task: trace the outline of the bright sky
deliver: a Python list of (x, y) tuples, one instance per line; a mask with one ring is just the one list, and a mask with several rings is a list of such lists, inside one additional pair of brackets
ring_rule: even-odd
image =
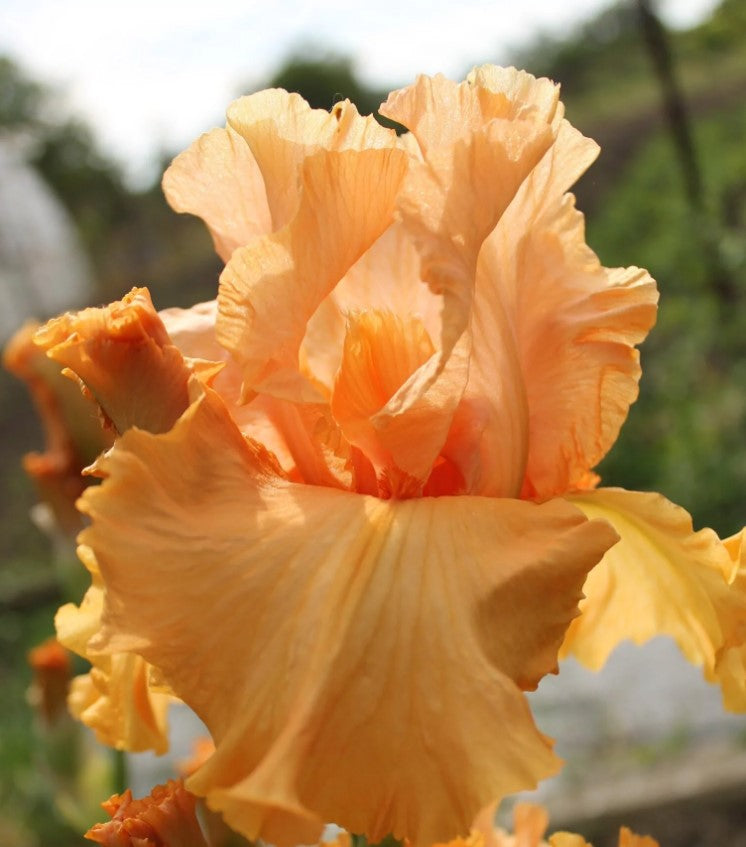
[[(251, 0), (63, 0), (0, 0), (0, 52), (10, 55), (35, 77), (59, 87), (63, 105), (84, 117), (95, 128), (107, 151), (124, 163), (132, 177), (144, 177), (158, 149), (181, 150), (205, 129), (222, 124), (225, 105), (248, 84), (262, 84), (288, 53), (303, 44), (321, 45), (353, 57), (364, 81), (391, 88), (410, 82), (418, 73), (442, 73), (458, 79), (474, 64), (505, 61), (513, 49), (529, 43), (540, 33), (559, 34), (608, 5), (609, 0), (385, 0), (361, 3), (350, 0), (282, 0), (278, 2)], [(662, 0), (660, 8), (668, 24), (683, 26), (694, 23), (716, 5), (716, 0)]]

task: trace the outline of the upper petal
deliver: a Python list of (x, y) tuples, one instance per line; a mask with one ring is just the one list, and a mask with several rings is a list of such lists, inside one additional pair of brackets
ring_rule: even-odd
[[(613, 443), (636, 395), (640, 370), (635, 345), (642, 341), (655, 320), (657, 295), (653, 280), (640, 268), (606, 270), (585, 243), (583, 216), (575, 210), (572, 196), (564, 193), (595, 157), (598, 147), (563, 121), (556, 142), (521, 187), (480, 254), (474, 309), (474, 352), (466, 398), (486, 404), (485, 424), (481, 436), (479, 473), (474, 490), (485, 494), (505, 492), (506, 482), (518, 485), (525, 497), (548, 498), (580, 486)], [(515, 456), (522, 456), (523, 465), (509, 464)]]
[(304, 160), (302, 171), (302, 195), (296, 215), (282, 231), (236, 251), (221, 277), (217, 338), (238, 360), (243, 371), (245, 400), (257, 390), (295, 399), (318, 400), (318, 393), (298, 374), (298, 352), (310, 318), (327, 295), (362, 254), (391, 223), (397, 190), (406, 167), (406, 157), (400, 150), (390, 148), (332, 151), (322, 150)]
[[(493, 92), (475, 80), (457, 84), (440, 77), (419, 77), (413, 86), (391, 94), (380, 112), (410, 128), (419, 144), (423, 160), (412, 162), (398, 201), (401, 216), (421, 255), (421, 278), (445, 298), (442, 337), (443, 363), (466, 328), (470, 316), (478, 254), (484, 240), (493, 229), (527, 175), (552, 143), (554, 109), (543, 102), (547, 81), (533, 80), (526, 101), (511, 100), (508, 91)], [(551, 85), (555, 107), (558, 90)], [(533, 98), (544, 108), (534, 107)]]
[(331, 390), (341, 362), (348, 314), (374, 310), (390, 312), (404, 320), (414, 318), (422, 322), (431, 339), (440, 339), (440, 314), (442, 307), (442, 298), (434, 293), (421, 281), (419, 254), (401, 222), (395, 221), (374, 243), (351, 268), (314, 314), (309, 322), (303, 342), (302, 354), (312, 374)]
[(392, 147), (396, 143), (392, 131), (384, 128), (371, 116), (361, 118), (355, 106), (348, 101), (337, 102), (329, 112), (322, 109), (312, 109), (300, 95), (279, 89), (267, 89), (239, 99), (232, 103), (227, 112), (229, 127), (243, 138), (253, 154), (263, 178), (272, 219), (272, 230), (278, 230), (287, 225), (296, 214), (303, 188), (302, 172), (307, 158), (322, 149), (333, 151), (370, 149)]
[(466, 831), (475, 813), (494, 797), (531, 784), (557, 767), (549, 745), (536, 729), (521, 691), (555, 666), (557, 646), (574, 611), (585, 574), (615, 537), (605, 524), (588, 522), (562, 501), (542, 505), (469, 497), (387, 501), (325, 488), (288, 484), (274, 476), (235, 428), (219, 398), (208, 390), (168, 433), (158, 436), (131, 429), (105, 458), (105, 482), (83, 500), (92, 522), (83, 539), (95, 549), (107, 587), (106, 638), (109, 650), (134, 650), (158, 665), (170, 685), (205, 720), (216, 742), (217, 752), (189, 783), (245, 835), (281, 842), (314, 837), (322, 821), (333, 821), (377, 840), (390, 832), (422, 843)]
[[(448, 378), (439, 379), (454, 353), (468, 360), (474, 346), (468, 336), (473, 312), (478, 257), (483, 243), (509, 205), (520, 185), (550, 146), (557, 131), (558, 89), (552, 83), (513, 71), (502, 74), (473, 74), (465, 83), (457, 84), (440, 77), (419, 77), (411, 87), (392, 93), (380, 111), (410, 128), (421, 154), (413, 158), (397, 202), (402, 221), (421, 257), (420, 276), (443, 301), (439, 351), (413, 375), (387, 414), (392, 422), (406, 414), (416, 418), (435, 405), (445, 409), (437, 439), (433, 438), (430, 467), (444, 447), (451, 422), (458, 428), (463, 427), (453, 419), (466, 383), (466, 363), (453, 362)], [(521, 481), (505, 486), (500, 494), (516, 495)], [(513, 477), (520, 477), (523, 467), (520, 448)], [(450, 402), (443, 406), (443, 394), (448, 393)], [(503, 397), (507, 405), (514, 397)]]
[(693, 532), (691, 518), (685, 511), (659, 495), (613, 489), (600, 489), (570, 496), (570, 500), (592, 518), (606, 518), (621, 536), (621, 541), (607, 552), (600, 565), (591, 572), (584, 587), (586, 598), (581, 604), (581, 616), (570, 625), (563, 650), (593, 669), (601, 667), (614, 647), (626, 638), (640, 644), (657, 635), (668, 635), (675, 640), (689, 661), (702, 666), (708, 679), (718, 681), (718, 661), (727, 645), (744, 645), (744, 612), (746, 601), (743, 582), (733, 579), (734, 561), (730, 551), (711, 529)]
[(195, 214), (202, 218), (210, 231), (217, 252), (226, 263), (236, 248), (272, 231), (272, 222), (262, 174), (246, 141), (230, 127), (226, 129), (216, 129), (204, 134), (185, 151), (175, 158), (164, 175), (162, 185), (167, 200), (175, 211)]

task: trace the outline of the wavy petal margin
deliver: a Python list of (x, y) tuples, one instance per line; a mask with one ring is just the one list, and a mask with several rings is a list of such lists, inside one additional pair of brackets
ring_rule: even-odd
[(571, 623), (561, 653), (571, 654), (591, 669), (599, 669), (616, 646), (626, 638), (638, 644), (662, 634), (673, 638), (689, 661), (702, 667), (707, 679), (722, 684), (727, 708), (746, 709), (741, 673), (746, 641), (746, 581), (743, 576), (742, 533), (725, 543), (709, 528), (694, 533), (689, 513), (657, 494), (625, 491), (621, 489), (600, 489), (567, 497), (590, 518), (606, 518), (619, 534), (621, 541), (607, 552), (600, 565), (591, 572), (583, 589), (587, 597), (581, 603), (581, 616)]
[(301, 175), (303, 189), (298, 210), (286, 228), (234, 253), (221, 276), (218, 303), (217, 339), (241, 365), (244, 380), (243, 399), (248, 401), (258, 390), (291, 400), (319, 401), (319, 394), (299, 373), (298, 353), (309, 321), (316, 309), (357, 260), (392, 222), (395, 199), (408, 162), (400, 149), (388, 148), (317, 152), (304, 160)]
[(635, 345), (642, 341), (655, 320), (657, 293), (650, 275), (636, 268), (607, 270), (585, 243), (584, 221), (567, 190), (595, 158), (598, 147), (563, 120), (554, 144), (521, 186), (480, 253), (472, 322), (474, 342), (465, 402), (484, 404), (484, 424), (476, 450), (470, 450), (474, 467), (466, 472), (473, 493), (497, 496), (520, 492), (523, 497), (547, 499), (582, 485), (614, 441), (631, 403), (636, 397), (640, 370)]
[(91, 308), (54, 318), (37, 331), (34, 342), (52, 359), (67, 368), (78, 377), (98, 405), (106, 421), (119, 435), (133, 425), (154, 432), (166, 432), (189, 404), (188, 382), (191, 370), (181, 353), (172, 343), (162, 322), (155, 311), (148, 289), (134, 289), (121, 300), (102, 308)]
[(203, 219), (210, 233), (218, 255), (227, 263), (236, 248), (250, 243), (257, 238), (272, 231), (272, 222), (263, 177), (249, 146), (241, 135), (230, 128), (216, 129), (204, 134), (185, 151), (177, 156), (164, 174), (162, 185), (167, 200), (175, 211), (197, 215)]
[[(103, 590), (99, 577), (94, 573), (94, 583), (89, 589), (79, 607), (68, 603), (58, 610), (55, 621), (59, 641), (67, 648), (92, 662), (92, 670), (73, 679), (68, 698), (68, 707), (72, 715), (95, 732), (97, 739), (102, 743), (117, 749), (133, 752), (152, 750), (157, 753), (165, 753), (168, 747), (167, 709), (174, 698), (151, 690), (148, 679), (149, 667), (141, 657), (124, 653), (103, 656), (89, 652), (88, 641), (100, 631), (103, 605)], [(90, 558), (90, 553), (82, 551), (84, 558)]]
[(585, 575), (616, 537), (605, 522), (589, 522), (562, 500), (542, 505), (468, 497), (392, 501), (283, 482), (239, 433), (218, 396), (207, 389), (170, 432), (159, 436), (130, 429), (100, 464), (105, 482), (84, 496), (82, 506), (93, 522), (81, 538), (94, 550), (108, 589), (103, 635), (93, 646), (113, 652), (134, 651), (156, 665), (172, 689), (204, 719), (216, 742), (216, 753), (188, 784), (243, 834), (282, 844), (314, 840), (323, 821), (332, 821), (376, 840), (391, 832), (420, 844), (466, 831), (476, 812), (494, 798), (534, 784), (559, 766), (548, 742), (536, 729), (520, 688), (530, 688), (556, 667), (556, 651), (576, 607)]

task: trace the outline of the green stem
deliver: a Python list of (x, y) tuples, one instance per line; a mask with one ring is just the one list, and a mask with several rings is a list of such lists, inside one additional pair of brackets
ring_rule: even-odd
[(128, 782), (128, 768), (125, 753), (120, 750), (113, 750), (113, 773), (112, 777), (114, 793), (121, 794), (129, 787)]

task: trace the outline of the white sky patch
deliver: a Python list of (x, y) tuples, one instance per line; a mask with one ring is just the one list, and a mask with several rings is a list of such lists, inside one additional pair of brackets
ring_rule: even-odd
[[(15, 59), (32, 75), (64, 92), (61, 108), (76, 111), (94, 127), (106, 152), (120, 160), (135, 179), (151, 177), (153, 159), (159, 150), (179, 151), (204, 130), (223, 123), (224, 108), (241, 89), (263, 84), (286, 55), (303, 44), (313, 44), (352, 56), (362, 79), (385, 89), (408, 83), (419, 73), (442, 73), (458, 79), (474, 64), (506, 61), (513, 50), (529, 43), (540, 34), (561, 35), (609, 4), (604, 0), (477, 0), (378, 0), (374, 3), (357, 3), (341, 0), (262, 2), (255, 0), (130, 0), (126, 4), (105, 0), (0, 0), (0, 50)], [(661, 8), (669, 24), (690, 26), (713, 8), (717, 0), (665, 0)]]

